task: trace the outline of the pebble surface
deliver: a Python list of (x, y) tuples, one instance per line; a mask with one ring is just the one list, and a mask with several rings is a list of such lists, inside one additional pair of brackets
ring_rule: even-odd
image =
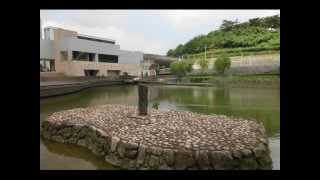
[(87, 108), (80, 108), (57, 112), (53, 113), (46, 121), (57, 124), (76, 124), (92, 126), (101, 130), (111, 137), (118, 137), (122, 141), (137, 144), (142, 144), (146, 147), (155, 147), (176, 150), (192, 150), (196, 151), (200, 150), (221, 151), (235, 151), (249, 149), (254, 149), (260, 143), (265, 143), (266, 139), (263, 126), (253, 121), (219, 115), (206, 115), (184, 111), (161, 111), (149, 108), (147, 116), (139, 116), (137, 113), (137, 107), (133, 106), (112, 104), (110, 105), (95, 106)]

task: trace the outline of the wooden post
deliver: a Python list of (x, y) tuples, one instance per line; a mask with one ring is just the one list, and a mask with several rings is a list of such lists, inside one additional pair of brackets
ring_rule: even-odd
[(138, 107), (139, 115), (143, 116), (147, 115), (148, 109), (148, 87), (143, 85), (139, 85), (138, 88), (139, 98), (139, 102)]

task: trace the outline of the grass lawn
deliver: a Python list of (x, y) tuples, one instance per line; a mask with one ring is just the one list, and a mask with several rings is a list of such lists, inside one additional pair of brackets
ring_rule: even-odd
[(280, 76), (275, 74), (258, 74), (254, 75), (228, 75), (224, 76), (214, 75), (201, 75), (195, 76), (197, 75), (187, 76), (182, 79), (185, 81), (186, 81), (198, 83), (202, 82), (205, 83), (230, 83), (246, 83), (246, 82), (250, 83), (254, 83), (273, 82), (279, 82), (280, 78)]

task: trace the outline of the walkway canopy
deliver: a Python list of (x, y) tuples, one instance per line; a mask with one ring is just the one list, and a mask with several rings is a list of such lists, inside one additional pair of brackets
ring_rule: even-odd
[(151, 61), (156, 64), (159, 64), (160, 66), (165, 65), (163, 66), (168, 66), (173, 62), (177, 60), (176, 58), (175, 58), (164, 56), (152, 54), (144, 54), (144, 61)]

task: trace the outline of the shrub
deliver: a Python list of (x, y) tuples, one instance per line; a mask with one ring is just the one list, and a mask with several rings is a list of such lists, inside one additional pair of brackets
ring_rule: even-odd
[(188, 73), (192, 72), (192, 67), (194, 63), (194, 60), (185, 60), (184, 63), (186, 63), (186, 72)]
[(157, 103), (156, 101), (154, 104), (153, 102), (152, 108), (157, 109), (158, 109), (159, 105), (158, 101)]
[(191, 77), (190, 80), (190, 82), (194, 83), (198, 83), (209, 80), (209, 77)]
[(231, 65), (231, 61), (229, 57), (225, 55), (220, 55), (215, 62), (214, 67), (216, 71), (220, 74), (224, 74), (225, 72), (225, 70), (229, 69)]

